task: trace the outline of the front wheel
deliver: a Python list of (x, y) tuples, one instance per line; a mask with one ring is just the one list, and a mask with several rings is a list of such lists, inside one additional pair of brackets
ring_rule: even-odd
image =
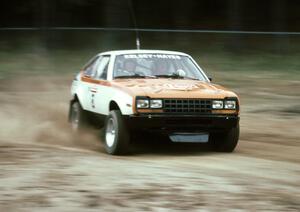
[(232, 128), (226, 132), (224, 133), (212, 134), (210, 142), (212, 147), (214, 151), (223, 152), (233, 152), (235, 148), (237, 145), (239, 138), (239, 125), (235, 126), (237, 127)]
[(113, 155), (119, 155), (128, 153), (129, 147), (129, 134), (126, 126), (121, 113), (119, 110), (111, 110), (106, 120), (106, 122), (104, 134), (104, 140), (106, 152)]

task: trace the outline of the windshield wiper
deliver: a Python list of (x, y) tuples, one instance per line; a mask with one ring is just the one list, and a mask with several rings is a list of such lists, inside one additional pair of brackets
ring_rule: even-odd
[(161, 78), (174, 78), (177, 76), (171, 75), (161, 74), (159, 75), (155, 75), (156, 77)]
[(129, 75), (115, 76), (114, 79), (123, 78), (158, 78), (156, 76), (146, 75), (142, 75), (134, 73), (136, 74), (132, 75)]
[(164, 75), (165, 74), (159, 75), (154, 75), (157, 77), (162, 78), (166, 78), (181, 79), (185, 79), (196, 80), (200, 80), (196, 78), (195, 78), (180, 76), (179, 74), (175, 73), (167, 75), (166, 74)]

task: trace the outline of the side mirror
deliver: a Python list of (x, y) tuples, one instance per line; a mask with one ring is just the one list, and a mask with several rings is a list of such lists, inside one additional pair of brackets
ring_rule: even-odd
[(212, 79), (211, 76), (210, 78), (209, 76), (208, 78), (211, 83)]

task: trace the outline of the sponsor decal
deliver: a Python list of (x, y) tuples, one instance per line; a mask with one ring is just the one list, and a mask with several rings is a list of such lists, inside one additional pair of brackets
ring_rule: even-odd
[(196, 84), (177, 83), (176, 84), (172, 83), (165, 83), (163, 84), (129, 84), (126, 86), (131, 87), (135, 87), (146, 88), (150, 89), (155, 93), (161, 92), (164, 90), (169, 90), (186, 91), (190, 91), (201, 88)]
[(187, 92), (190, 91), (201, 90), (201, 92), (209, 94), (218, 94), (224, 92), (220, 89), (217, 89), (212, 86), (206, 85), (205, 86), (201, 83), (191, 83), (189, 84), (185, 82), (172, 82), (174, 80), (169, 80), (170, 82), (162, 83), (147, 83), (147, 80), (140, 80), (132, 82), (130, 79), (126, 85), (128, 87), (139, 88), (143, 88), (153, 93), (158, 93), (169, 90), (183, 91)]
[(124, 58), (129, 59), (150, 59), (154, 58), (159, 59), (170, 59), (179, 60), (182, 58), (178, 55), (162, 54), (127, 54), (129, 55), (124, 55)]
[(199, 88), (198, 87), (198, 86), (194, 84), (195, 85), (182, 84), (178, 84), (180, 83), (174, 84), (167, 83), (163, 85), (163, 88), (169, 90), (178, 90), (187, 91), (195, 89)]

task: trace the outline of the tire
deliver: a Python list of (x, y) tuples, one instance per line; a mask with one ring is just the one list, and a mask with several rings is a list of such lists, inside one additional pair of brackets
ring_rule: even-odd
[(87, 112), (84, 110), (83, 109), (78, 101), (73, 101), (75, 102), (71, 103), (70, 110), (70, 121), (73, 131), (75, 131), (77, 132), (87, 127), (88, 125), (88, 121)]
[(212, 134), (210, 142), (213, 150), (219, 152), (233, 152), (237, 145), (239, 138), (239, 125), (235, 126), (237, 127), (232, 128), (228, 131), (224, 133), (214, 134)]
[(124, 120), (120, 111), (118, 110), (112, 110), (107, 117), (105, 125), (104, 136), (104, 141), (105, 149), (108, 154), (115, 155), (123, 155), (128, 153), (129, 151), (129, 139), (130, 141), (129, 133), (125, 124)]

